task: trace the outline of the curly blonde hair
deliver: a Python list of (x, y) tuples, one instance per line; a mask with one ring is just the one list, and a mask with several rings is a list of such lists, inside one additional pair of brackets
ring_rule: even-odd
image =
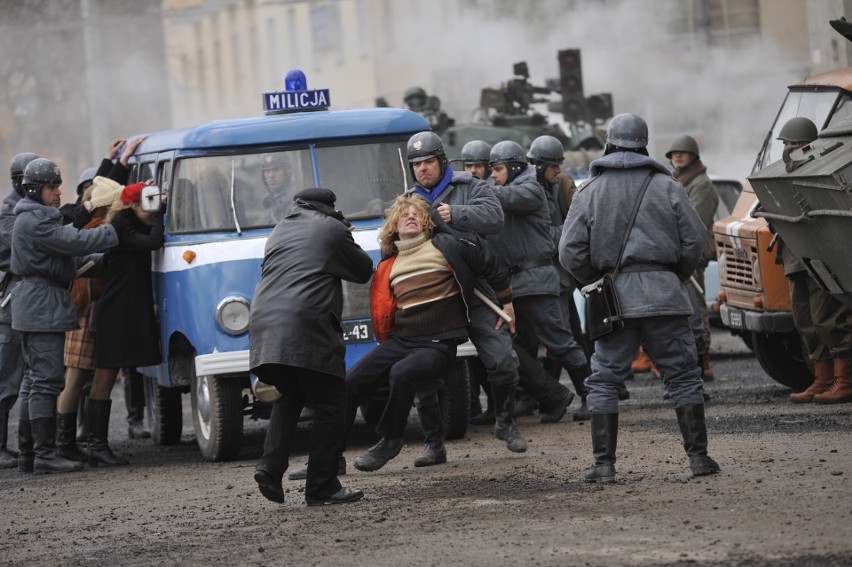
[(396, 228), (400, 220), (407, 214), (410, 207), (414, 207), (424, 228), (424, 231), (430, 238), (435, 225), (430, 216), (429, 204), (421, 197), (413, 195), (411, 196), (398, 196), (392, 205), (385, 212), (385, 222), (379, 232), (379, 238), (380, 246), (383, 257), (393, 255), (396, 251), (394, 244), (400, 238)]

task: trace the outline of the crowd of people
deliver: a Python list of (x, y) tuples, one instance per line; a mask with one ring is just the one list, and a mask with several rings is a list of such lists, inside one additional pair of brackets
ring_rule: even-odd
[[(351, 225), (335, 207), (336, 195), (326, 188), (287, 189), (289, 203), (279, 198), (283, 166), (273, 155), (263, 156), (263, 174), (276, 224), (266, 244), (262, 273), (252, 303), (249, 327), (251, 372), (279, 391), (254, 477), (262, 494), (272, 502), (284, 502), (282, 479), (290, 467), (290, 446), (304, 406), (314, 409), (308, 464), (290, 472), (290, 479), (306, 479), (305, 500), (310, 506), (356, 502), (364, 493), (342, 485), (338, 477), (347, 472), (343, 454), (361, 400), (387, 388), (387, 401), (377, 427), (378, 441), (353, 462), (358, 471), (376, 471), (398, 456), (411, 407), (415, 405), (426, 442), (413, 464), (420, 468), (447, 463), (439, 390), (462, 342), (471, 340), (479, 356), (471, 361), (471, 424), (494, 426), (494, 435), (510, 452), (525, 453), (528, 444), (515, 418), (537, 411), (543, 423), (558, 423), (577, 399), (573, 420), (590, 420), (593, 461), (585, 476), (590, 483), (614, 482), (620, 401), (630, 397), (625, 383), (645, 357), (660, 377), (674, 408), (692, 475), (718, 474), (720, 466), (708, 455), (703, 383), (713, 375), (709, 362), (709, 324), (702, 290), (704, 268), (713, 255), (709, 231), (718, 200), (693, 137), (676, 138), (667, 154), (673, 170), (648, 156), (648, 127), (640, 116), (624, 113), (609, 121), (604, 155), (591, 163), (591, 178), (578, 189), (562, 168), (565, 150), (557, 138), (542, 135), (526, 150), (515, 142), (471, 141), (462, 148), (462, 171), (453, 169), (440, 137), (431, 131), (414, 134), (407, 143), (407, 162), (414, 184), (388, 207), (379, 237), (382, 259), (374, 271), (371, 257), (354, 242)], [(144, 138), (111, 143), (102, 164), (81, 174), (75, 203), (60, 207), (62, 176), (56, 163), (31, 153), (18, 154), (11, 163), (12, 187), (0, 210), (0, 466), (41, 474), (129, 464), (108, 446), (111, 393), (119, 375), (124, 374), (130, 437), (143, 437), (141, 378), (135, 368), (159, 363), (162, 358), (152, 297), (151, 253), (164, 243), (163, 208), (148, 211), (140, 201), (147, 182), (129, 184), (129, 160)], [(838, 303), (815, 285), (788, 252), (782, 250), (797, 326), (815, 363), (816, 379), (808, 390), (791, 395), (792, 402), (851, 401), (849, 319)], [(347, 371), (342, 333), (343, 281), (364, 284), (372, 278), (369, 305), (378, 346)], [(610, 332), (588, 342), (580, 326), (573, 292), (593, 286), (610, 273), (621, 310)], [(780, 132), (791, 150), (816, 138), (816, 128), (798, 123)], [(8, 416), (18, 400), (18, 454), (7, 446)], [(564, 370), (574, 391), (559, 382)], [(480, 388), (486, 392), (487, 406), (480, 404)]]

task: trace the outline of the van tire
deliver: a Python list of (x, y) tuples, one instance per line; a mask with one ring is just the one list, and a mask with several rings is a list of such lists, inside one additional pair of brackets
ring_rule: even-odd
[(467, 431), (470, 408), (470, 385), (468, 364), (465, 359), (459, 358), (444, 377), (444, 384), (439, 392), (445, 439), (458, 439), (464, 437)]
[(242, 442), (243, 430), (243, 381), (236, 377), (208, 376), (194, 377), (191, 383), (191, 394), (193, 421), (197, 442), (203, 458), (207, 461), (221, 461), (232, 460), (238, 457)]
[(146, 413), (150, 427), (152, 440), (157, 445), (174, 445), (179, 444), (181, 437), (183, 424), (182, 417), (182, 400), (180, 388), (167, 388), (159, 385), (154, 377), (145, 375), (143, 380), (146, 406)]
[(754, 353), (761, 366), (770, 377), (779, 383), (796, 391), (802, 391), (811, 385), (814, 380), (812, 363), (807, 355), (800, 337), (796, 332), (784, 333), (772, 333), (752, 332), (752, 344)]

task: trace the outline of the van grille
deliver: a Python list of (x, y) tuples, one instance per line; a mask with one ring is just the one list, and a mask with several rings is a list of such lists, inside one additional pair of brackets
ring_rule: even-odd
[(726, 239), (716, 239), (717, 249), (720, 260), (724, 256), (724, 262), (719, 263), (725, 267), (721, 277), (722, 283), (736, 288), (759, 290), (754, 280), (753, 267), (758, 255), (756, 245), (745, 244), (741, 247), (735, 247)]

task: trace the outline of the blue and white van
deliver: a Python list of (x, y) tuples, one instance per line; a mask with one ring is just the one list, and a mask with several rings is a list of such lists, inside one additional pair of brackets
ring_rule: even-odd
[[(306, 187), (327, 187), (337, 194), (337, 206), (355, 226), (354, 239), (378, 262), (379, 254), (377, 236), (385, 208), (411, 183), (405, 152), (410, 135), (430, 128), (420, 115), (403, 109), (381, 108), (332, 111), (310, 107), (311, 96), (293, 97), (279, 93), (278, 107), (308, 102), (309, 107), (249, 118), (217, 121), (190, 128), (150, 133), (139, 147), (132, 163), (132, 180), (154, 179), (168, 197), (164, 248), (153, 256), (154, 282), (163, 360), (160, 365), (140, 369), (145, 376), (148, 413), (156, 444), (178, 443), (182, 428), (181, 393), (191, 392), (193, 420), (199, 446), (206, 461), (236, 458), (241, 446), (244, 416), (266, 417), (277, 392), (250, 377), (248, 323), (250, 305), (260, 274), (266, 240), (276, 221), (272, 196), (265, 184), (261, 161), (282, 163), (288, 188), (294, 193)], [(375, 345), (369, 313), (369, 285), (344, 284), (343, 330), (347, 343), (346, 365), (350, 366)], [(361, 412), (375, 414), (366, 403)], [(463, 399), (465, 425), (468, 399)]]

